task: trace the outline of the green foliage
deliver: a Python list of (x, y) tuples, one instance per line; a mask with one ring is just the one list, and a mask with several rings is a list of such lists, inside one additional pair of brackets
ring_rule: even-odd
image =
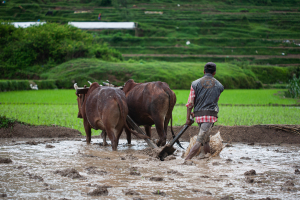
[(114, 49), (110, 49), (107, 45), (104, 44), (104, 45), (98, 47), (94, 49), (94, 54), (96, 58), (102, 59), (108, 61), (113, 61), (115, 62), (124, 60), (123, 59), (122, 54), (118, 51)]
[(260, 81), (265, 84), (285, 83), (289, 83), (288, 82), (290, 78), (291, 80), (292, 76), (293, 67), (288, 67), (282, 68), (284, 67), (266, 66), (251, 66), (251, 70)]
[(299, 98), (300, 96), (300, 78), (297, 78), (295, 74), (291, 80), (290, 80), (288, 85), (287, 87), (288, 91), (286, 92), (285, 93), (286, 97), (295, 98)]
[(7, 91), (22, 90), (26, 90), (31, 89), (30, 86), (30, 84), (28, 80), (1, 80), (0, 83), (0, 91)]
[[(93, 44), (93, 38), (91, 34), (69, 25), (61, 25), (53, 23), (49, 23), (39, 26), (32, 26), (25, 29), (21, 28), (17, 29), (12, 28), (12, 26), (7, 24), (0, 24), (0, 35), (1, 33), (0, 42), (0, 68), (4, 70), (6, 73), (0, 75), (2, 78), (25, 78), (28, 74), (34, 76), (38, 76), (40, 72), (46, 71), (55, 65), (75, 58), (84, 57), (95, 57), (94, 52), (100, 52), (102, 56), (97, 56), (102, 59), (106, 59), (110, 61), (117, 61), (122, 59), (122, 55), (116, 50), (112, 50), (105, 45), (97, 44)], [(2, 36), (7, 38), (2, 40)]]
[(5, 116), (1, 114), (0, 115), (0, 128), (8, 128), (13, 127), (14, 124), (16, 120), (14, 119), (8, 118)]

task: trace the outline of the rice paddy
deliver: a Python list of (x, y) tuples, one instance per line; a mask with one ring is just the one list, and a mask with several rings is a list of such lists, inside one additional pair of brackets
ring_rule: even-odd
[[(36, 91), (24, 91), (4, 92), (0, 93), (0, 115), (4, 115), (7, 117), (16, 119), (23, 122), (35, 125), (60, 126), (76, 129), (84, 134), (82, 119), (77, 118), (78, 109), (75, 92), (74, 90), (40, 90)], [(231, 126), (240, 125), (275, 124), (299, 124), (300, 114), (300, 107), (286, 107), (258, 106), (257, 104), (265, 105), (270, 103), (275, 104), (293, 104), (300, 103), (293, 99), (289, 99), (283, 98), (278, 95), (273, 95), (279, 92), (283, 92), (283, 90), (273, 90), (225, 90), (220, 97), (220, 109), (218, 121), (215, 125), (224, 125)], [(186, 110), (186, 106), (176, 105), (173, 111), (173, 125), (178, 126), (185, 124)], [(189, 90), (175, 90), (178, 104), (185, 104), (189, 94)], [(221, 104), (248, 104), (247, 106), (225, 106)], [(94, 135), (100, 134), (100, 131), (93, 130)], [(255, 104), (256, 106), (248, 105)]]

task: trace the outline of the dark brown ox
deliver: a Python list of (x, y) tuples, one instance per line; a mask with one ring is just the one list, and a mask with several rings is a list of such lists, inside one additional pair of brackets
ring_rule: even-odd
[(91, 128), (96, 130), (100, 129), (106, 132), (108, 136), (111, 141), (113, 150), (117, 150), (118, 142), (123, 129), (124, 127), (127, 131), (126, 133), (130, 135), (131, 133), (135, 134), (138, 138), (148, 138), (148, 137), (138, 133), (130, 130), (126, 122), (126, 117), (128, 113), (128, 108), (126, 102), (126, 98), (124, 93), (122, 90), (110, 87), (101, 86), (97, 83), (93, 83), (87, 91), (86, 94), (77, 94), (78, 107), (79, 109), (78, 118), (83, 118), (83, 122), (86, 134), (86, 140), (88, 144), (91, 142)]
[(131, 79), (125, 83), (123, 89), (127, 99), (127, 103), (129, 110), (129, 116), (139, 125), (144, 125), (147, 136), (151, 137), (151, 125), (155, 124), (157, 132), (160, 138), (156, 145), (161, 146), (166, 144), (167, 129), (168, 124), (171, 118), (171, 130), (173, 134), (172, 125), (172, 112), (174, 107), (176, 103), (176, 96), (174, 92), (170, 89), (167, 83), (158, 81), (156, 82), (140, 83), (136, 83)]

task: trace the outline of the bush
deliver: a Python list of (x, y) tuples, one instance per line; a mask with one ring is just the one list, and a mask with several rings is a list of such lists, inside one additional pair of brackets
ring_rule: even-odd
[(0, 128), (8, 128), (13, 127), (13, 126), (16, 121), (15, 119), (7, 118), (6, 116), (2, 116), (1, 114), (0, 119)]
[(6, 91), (25, 90), (31, 90), (30, 85), (30, 84), (37, 85), (39, 89), (53, 89), (57, 88), (56, 83), (55, 85), (56, 81), (54, 80), (38, 80), (34, 81), (22, 80), (3, 80), (1, 81), (0, 82), (0, 91)]
[[(92, 35), (75, 27), (68, 25), (61, 25), (54, 23), (48, 23), (43, 25), (33, 26), (26, 28), (15, 28), (8, 23), (0, 24), (0, 68), (6, 70), (2, 78), (29, 78), (48, 70), (54, 66), (61, 63), (75, 58), (86, 57), (95, 57), (95, 50), (98, 58), (110, 61), (117, 61), (123, 59), (121, 54), (116, 50), (109, 48), (105, 45), (96, 44)], [(25, 77), (29, 74), (33, 74), (29, 77)]]
[(122, 54), (118, 51), (117, 50), (108, 48), (108, 47), (105, 43), (104, 45), (96, 47), (94, 50), (94, 54), (96, 58), (102, 59), (108, 61), (122, 61), (123, 59)]

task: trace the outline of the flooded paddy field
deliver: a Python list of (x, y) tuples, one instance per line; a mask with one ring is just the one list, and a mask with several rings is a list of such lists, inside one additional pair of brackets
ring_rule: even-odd
[[(0, 138), (0, 195), (6, 199), (148, 199), (221, 199), (230, 196), (236, 199), (300, 199), (300, 144), (281, 144), (237, 143), (227, 144), (219, 156), (208, 161), (204, 159), (200, 160), (196, 158), (186, 162), (181, 157), (183, 151), (178, 148), (174, 155), (168, 156), (165, 162), (147, 155), (147, 144), (141, 140), (133, 140), (130, 146), (125, 139), (121, 139), (117, 151), (113, 152), (110, 146), (102, 146), (102, 139), (94, 138), (91, 145), (87, 145), (84, 138), (69, 139), (65, 138)], [(184, 148), (188, 146), (189, 142), (182, 142)]]

